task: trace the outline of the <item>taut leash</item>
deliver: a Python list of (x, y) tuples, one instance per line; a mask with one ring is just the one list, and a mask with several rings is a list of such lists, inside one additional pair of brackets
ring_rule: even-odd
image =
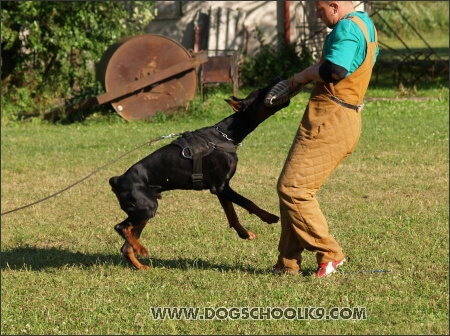
[(1, 216), (14, 212), (24, 209), (54, 197), (64, 192), (82, 182), (89, 178), (95, 174), (116, 162), (126, 156), (140, 148), (144, 146), (152, 144), (154, 142), (164, 139), (172, 138), (178, 136), (182, 135), (182, 133), (174, 134), (176, 133), (171, 133), (171, 134), (155, 138), (140, 145), (127, 152), (105, 164), (81, 179), (77, 181), (57, 192), (46, 197), (29, 204), (1, 213)]

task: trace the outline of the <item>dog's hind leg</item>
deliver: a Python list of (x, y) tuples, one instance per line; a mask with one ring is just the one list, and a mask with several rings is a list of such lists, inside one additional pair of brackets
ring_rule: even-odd
[(150, 268), (149, 266), (141, 264), (136, 257), (132, 246), (126, 241), (125, 242), (123, 246), (122, 245), (121, 251), (124, 256), (132, 265), (138, 269), (140, 269), (145, 270)]
[(131, 234), (135, 239), (132, 241), (134, 242), (133, 247), (134, 251), (139, 255), (143, 257), (147, 257), (148, 256), (148, 252), (146, 248), (140, 243), (138, 239), (140, 238), (141, 233), (145, 227), (146, 226), (146, 222), (144, 222), (138, 225), (133, 225), (131, 228)]
[(135, 255), (135, 251), (139, 255), (144, 257), (148, 256), (148, 252), (146, 248), (140, 244), (138, 240), (142, 231), (146, 224), (146, 221), (136, 225), (132, 225), (132, 224), (128, 219), (123, 222), (118, 224), (114, 227), (117, 232), (125, 239), (125, 242), (121, 249), (122, 252), (126, 259), (132, 263), (136, 268), (141, 269), (148, 269), (149, 267), (141, 264), (137, 259)]
[(234, 228), (238, 234), (240, 238), (244, 239), (248, 239), (251, 240), (256, 238), (256, 236), (253, 232), (249, 231), (243, 227), (240, 223), (236, 213), (233, 205), (232, 202), (220, 196), (218, 196), (218, 198), (224, 210), (230, 226), (230, 228)]
[(144, 257), (148, 256), (148, 250), (143, 246), (141, 244), (138, 240), (142, 231), (146, 224), (146, 222), (141, 223), (136, 225), (134, 225), (127, 220), (115, 226), (115, 230), (124, 238), (137, 254)]

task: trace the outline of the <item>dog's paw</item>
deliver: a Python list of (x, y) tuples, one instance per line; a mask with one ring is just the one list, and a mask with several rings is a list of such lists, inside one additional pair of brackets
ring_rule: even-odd
[(140, 246), (137, 250), (136, 252), (139, 256), (144, 257), (148, 257), (149, 255), (148, 251), (144, 246)]
[(254, 232), (248, 231), (248, 235), (247, 239), (250, 240), (256, 239), (256, 234), (252, 233)]
[(273, 224), (278, 222), (279, 221), (279, 217), (273, 214), (267, 213), (262, 220), (268, 224)]
[[(132, 264), (136, 269), (141, 270), (148, 270), (150, 267), (146, 265), (141, 264), (137, 259), (134, 253), (135, 253), (133, 247), (127, 242), (125, 242), (121, 249), (121, 251), (123, 254), (126, 260)], [(147, 251), (144, 247), (144, 249), (148, 256), (148, 253)]]
[(256, 238), (256, 234), (255, 234), (252, 232), (247, 230), (244, 234), (244, 232), (238, 232), (238, 236), (242, 239), (245, 239), (252, 240)]

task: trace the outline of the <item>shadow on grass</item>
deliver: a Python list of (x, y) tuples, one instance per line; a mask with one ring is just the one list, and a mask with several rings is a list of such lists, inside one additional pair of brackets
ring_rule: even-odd
[(125, 265), (120, 255), (91, 254), (87, 254), (79, 252), (74, 252), (60, 248), (53, 247), (47, 248), (41, 248), (30, 246), (24, 246), (1, 252), (1, 270), (32, 270), (36, 271), (53, 268), (74, 267), (92, 267), (98, 265), (103, 265), (107, 264), (114, 265)]
[[(1, 270), (28, 270), (37, 271), (64, 268), (88, 268), (98, 266), (120, 266), (126, 268), (133, 268), (120, 254), (114, 255), (109, 255), (98, 253), (91, 254), (89, 253), (74, 252), (67, 250), (53, 247), (49, 248), (40, 248), (29, 246), (24, 246), (1, 252)], [(162, 268), (188, 270), (192, 269), (209, 270), (217, 270), (222, 272), (237, 271), (254, 274), (271, 274), (271, 268), (260, 268), (243, 265), (227, 265), (214, 263), (206, 260), (195, 258), (167, 259), (151, 258), (143, 261), (144, 264), (148, 264), (155, 269)], [(306, 268), (302, 270), (302, 276), (308, 276), (315, 272), (314, 270)]]

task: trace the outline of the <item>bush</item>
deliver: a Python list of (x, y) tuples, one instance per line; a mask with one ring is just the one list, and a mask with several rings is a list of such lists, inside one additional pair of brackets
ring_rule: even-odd
[(390, 37), (398, 36), (402, 38), (407, 38), (415, 35), (413, 29), (408, 25), (408, 21), (419, 33), (432, 33), (438, 31), (444, 30), (448, 32), (449, 24), (449, 1), (411, 1), (398, 1), (390, 5), (384, 10), (380, 10), (379, 14), (373, 16), (372, 18), (379, 32), (382, 32), (385, 36)]
[(284, 79), (289, 77), (307, 67), (314, 62), (311, 52), (305, 47), (296, 43), (285, 44), (282, 35), (278, 36), (276, 44), (267, 44), (264, 40), (262, 32), (257, 28), (257, 39), (260, 45), (254, 57), (245, 57), (241, 69), (241, 77), (243, 86), (257, 86), (263, 83), (267, 83), (275, 77), (279, 76)]
[(152, 2), (118, 1), (107, 2), (99, 1), (78, 2), (28, 1), (8, 1), (2, 3), (1, 9), (2, 91), (2, 114), (17, 120), (26, 115), (35, 115), (46, 111), (36, 111), (36, 107), (62, 103), (68, 99), (101, 91), (101, 87), (95, 78), (94, 64), (100, 60), (103, 53), (111, 45), (123, 37), (141, 33), (153, 16), (151, 9)]

